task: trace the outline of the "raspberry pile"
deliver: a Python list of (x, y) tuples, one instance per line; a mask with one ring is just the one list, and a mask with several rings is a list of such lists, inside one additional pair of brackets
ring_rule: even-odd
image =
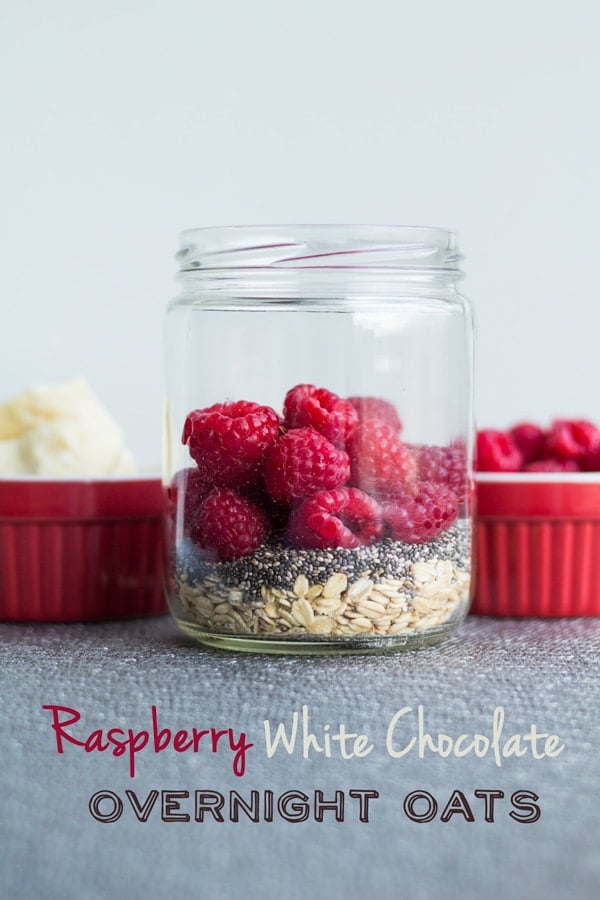
[(505, 431), (486, 429), (478, 431), (475, 467), (482, 472), (561, 472), (600, 471), (600, 429), (589, 420), (555, 419), (547, 429), (528, 422), (520, 423)]
[(183, 492), (182, 515), (184, 532), (207, 559), (228, 561), (252, 554), (271, 536), (297, 549), (358, 548), (385, 538), (416, 544), (432, 541), (453, 524), (466, 491), (466, 452), (461, 443), (442, 447), (406, 444), (401, 438), (402, 422), (393, 403), (378, 397), (341, 397), (327, 389), (300, 383), (286, 393), (281, 417), (273, 408), (248, 401), (224, 402), (188, 413), (181, 436), (195, 464), (175, 474), (172, 493)]

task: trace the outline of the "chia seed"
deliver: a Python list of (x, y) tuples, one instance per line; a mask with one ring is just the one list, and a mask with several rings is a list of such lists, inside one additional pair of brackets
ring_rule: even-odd
[(360, 577), (381, 578), (404, 578), (413, 563), (448, 559), (464, 570), (470, 570), (470, 530), (467, 522), (459, 521), (435, 540), (424, 544), (409, 544), (386, 538), (373, 544), (353, 549), (302, 550), (291, 548), (280, 542), (270, 539), (251, 555), (229, 562), (202, 559), (197, 547), (189, 541), (184, 542), (177, 548), (176, 569), (177, 577), (191, 584), (211, 580), (227, 587), (242, 589), (246, 602), (256, 602), (261, 596), (261, 589), (264, 585), (290, 592), (298, 575), (303, 573), (310, 583), (324, 583), (332, 574), (344, 572), (350, 583)]

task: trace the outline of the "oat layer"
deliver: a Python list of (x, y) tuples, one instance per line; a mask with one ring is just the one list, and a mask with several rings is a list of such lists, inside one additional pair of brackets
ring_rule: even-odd
[(459, 523), (435, 541), (422, 545), (410, 545), (388, 540), (355, 550), (300, 551), (268, 544), (254, 555), (232, 563), (218, 563), (199, 559), (192, 547), (182, 547), (176, 562), (171, 602), (175, 616), (208, 632), (224, 634), (288, 637), (298, 639), (314, 636), (398, 635), (425, 631), (462, 618), (468, 603), (470, 579), (470, 537), (467, 525)]

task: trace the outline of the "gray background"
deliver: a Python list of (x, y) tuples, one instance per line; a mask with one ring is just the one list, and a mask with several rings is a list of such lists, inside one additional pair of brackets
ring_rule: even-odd
[[(594, 898), (600, 881), (600, 745), (598, 660), (600, 620), (527, 621), (470, 619), (439, 648), (377, 657), (283, 658), (205, 651), (179, 633), (168, 617), (150, 620), (84, 625), (2, 625), (3, 663), (0, 679), (1, 738), (0, 895), (4, 898), (196, 897), (201, 898), (454, 898)], [(346, 820), (337, 824), (327, 812), (323, 823), (249, 822), (164, 823), (155, 809), (146, 823), (139, 823), (127, 807), (117, 823), (99, 824), (86, 808), (92, 793), (107, 788), (123, 795), (128, 787), (143, 797), (151, 790), (236, 789), (247, 797), (251, 789), (322, 791), (346, 790)], [(75, 707), (84, 718), (71, 732), (82, 737), (97, 727), (149, 728), (151, 704), (157, 705), (161, 728), (222, 727), (245, 731), (256, 746), (248, 751), (246, 775), (233, 777), (229, 753), (138, 753), (136, 779), (129, 779), (126, 760), (69, 746), (58, 756), (45, 703)], [(396, 709), (423, 704), (430, 732), (489, 733), (493, 711), (500, 704), (506, 711), (505, 735), (529, 730), (529, 726), (559, 734), (566, 747), (557, 759), (506, 758), (499, 769), (490, 755), (484, 759), (410, 755), (396, 760), (385, 754), (385, 729)], [(312, 721), (367, 732), (376, 747), (365, 759), (311, 758), (278, 753), (267, 759), (262, 720), (283, 721), (305, 703)], [(402, 811), (403, 797), (416, 788), (429, 790), (443, 806), (454, 789), (465, 791), (476, 820), (413, 824)], [(531, 790), (539, 795), (540, 821), (521, 825), (509, 818), (509, 800), (498, 801), (495, 823), (486, 823), (474, 789)], [(372, 802), (370, 822), (359, 823), (347, 792), (354, 788), (375, 788), (381, 797)]]

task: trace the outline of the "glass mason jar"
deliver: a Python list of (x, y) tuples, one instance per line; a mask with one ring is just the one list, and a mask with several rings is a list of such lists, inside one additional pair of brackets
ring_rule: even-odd
[(455, 235), (442, 229), (387, 226), (256, 226), (189, 230), (182, 234), (179, 254), (181, 292), (168, 308), (166, 326), (166, 478), (170, 487), (170, 532), (167, 586), (170, 608), (180, 628), (206, 645), (219, 648), (283, 653), (368, 652), (433, 645), (460, 623), (468, 610), (471, 566), (472, 322), (469, 304), (458, 291), (460, 256)]

